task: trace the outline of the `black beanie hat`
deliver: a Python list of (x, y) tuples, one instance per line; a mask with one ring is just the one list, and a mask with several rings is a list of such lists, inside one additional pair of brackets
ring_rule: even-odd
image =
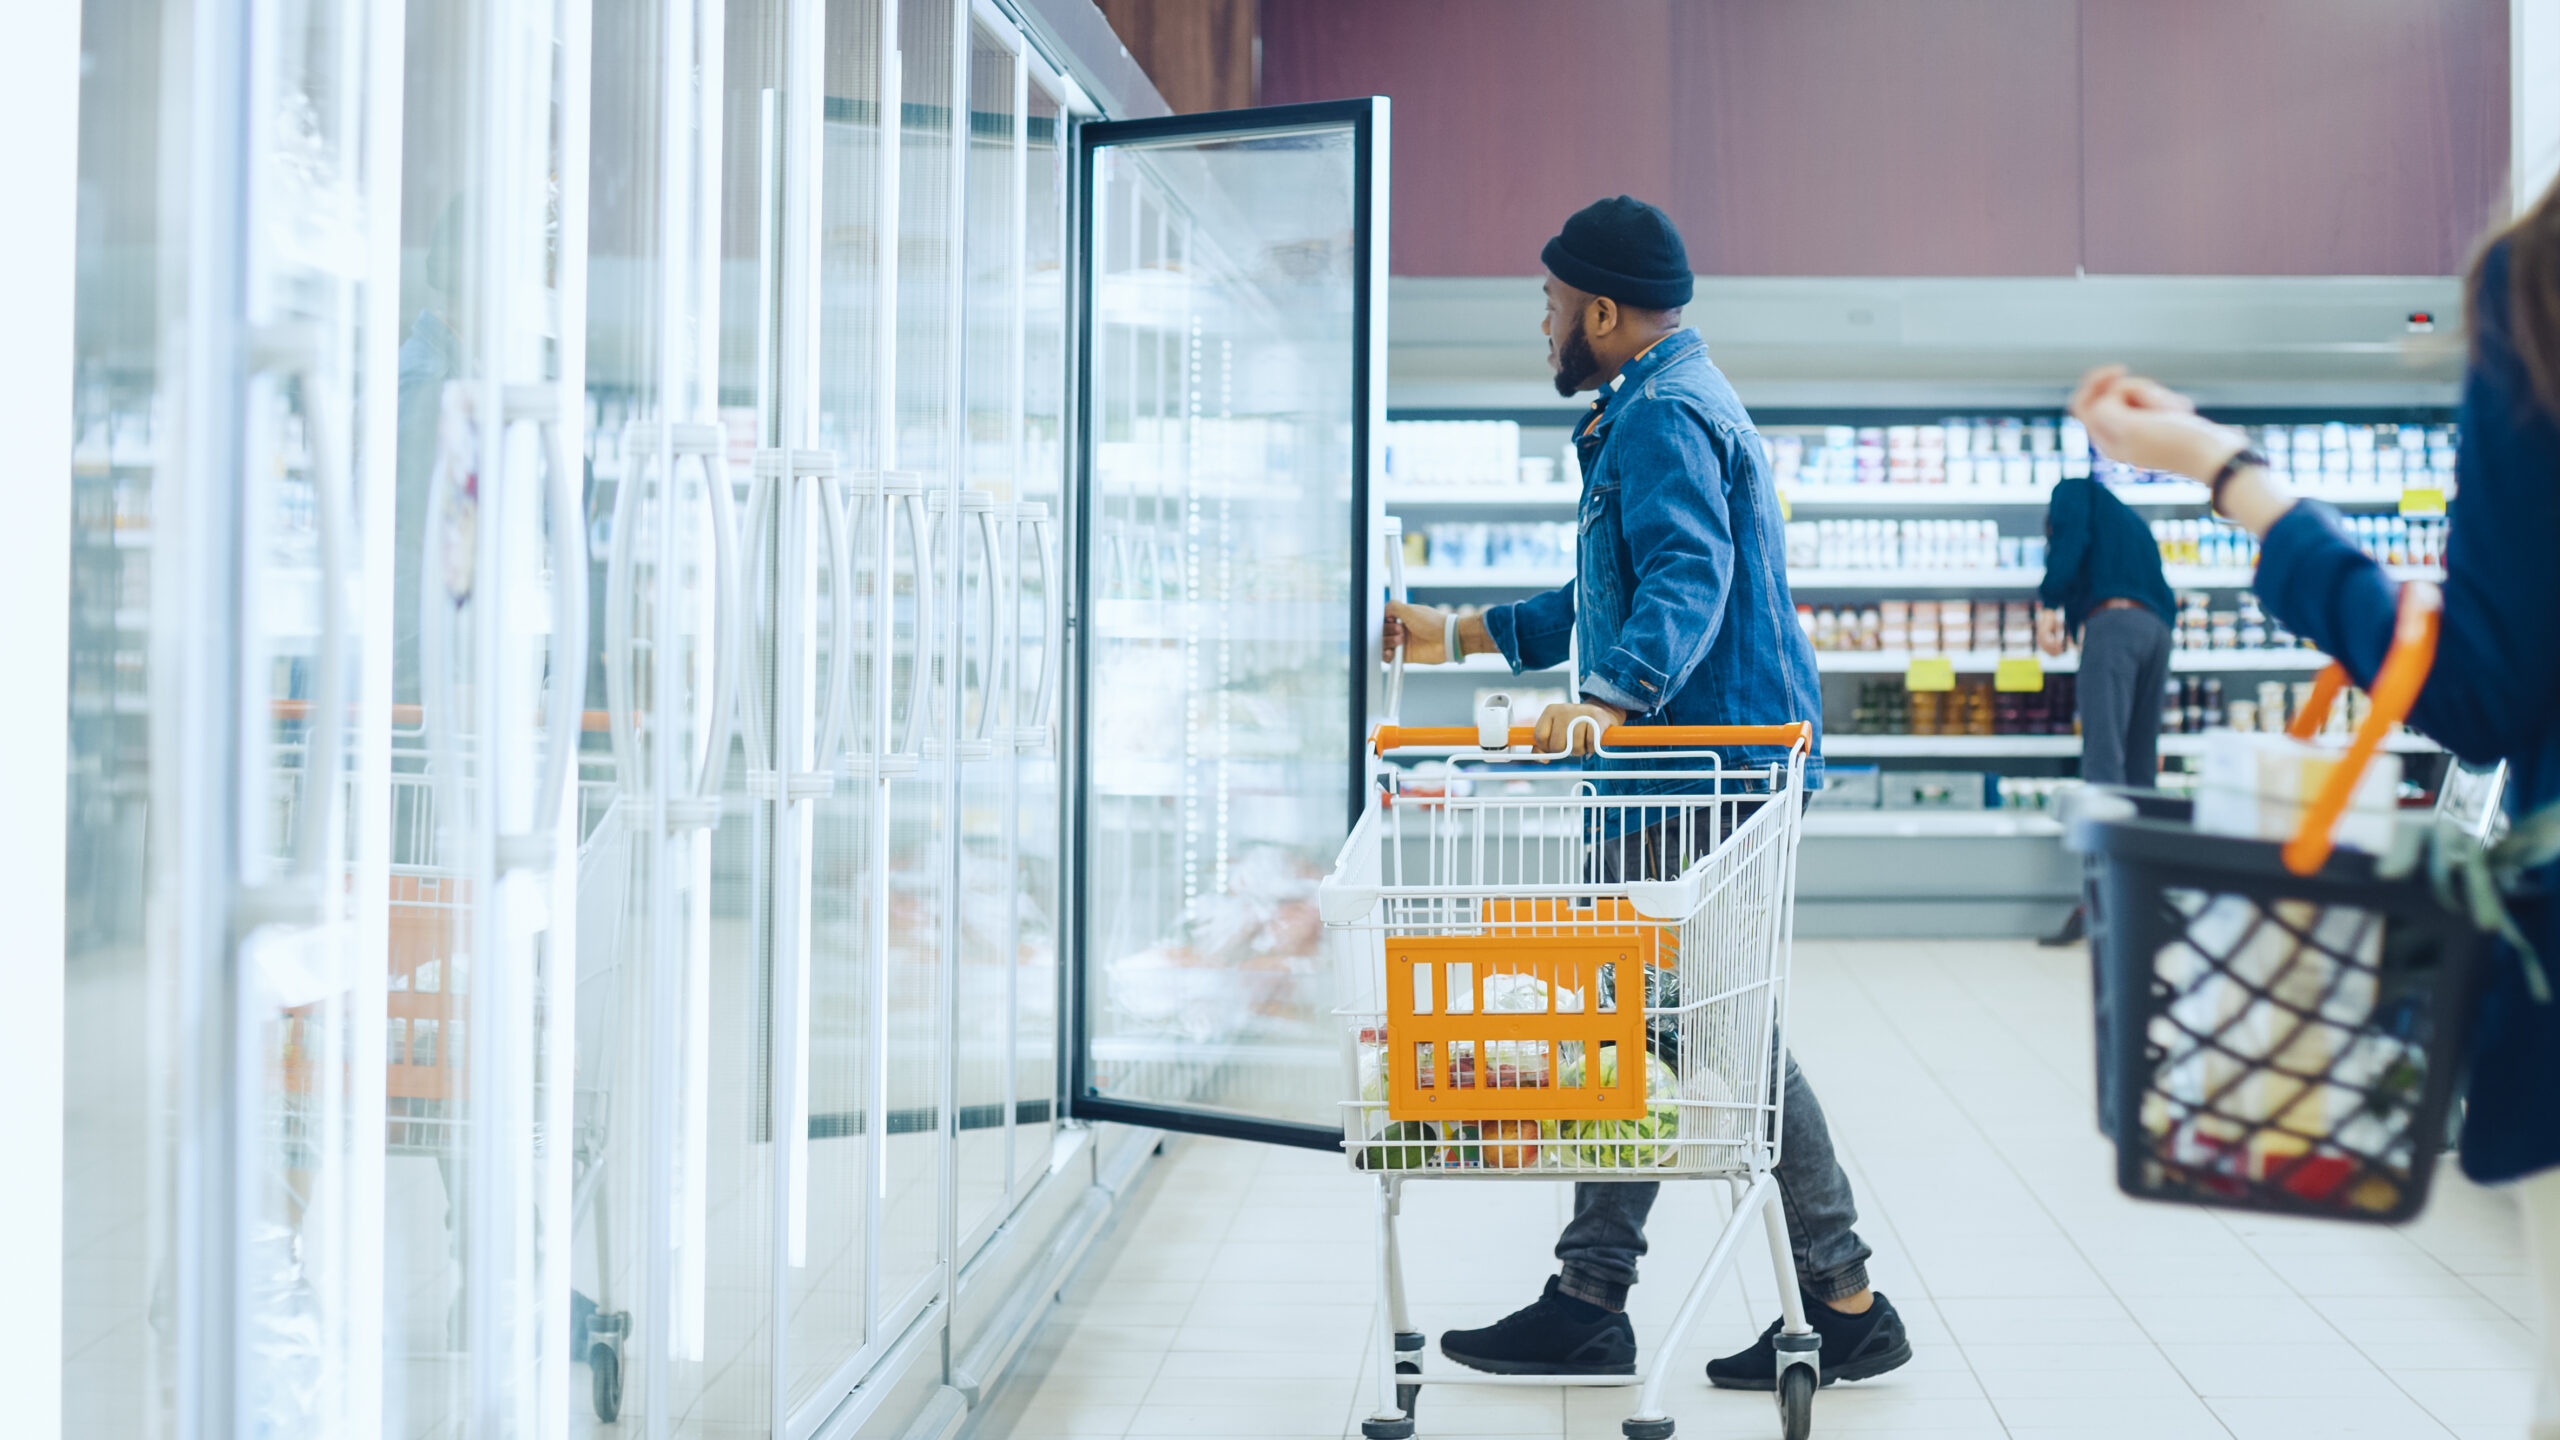
[(1577, 289), (1641, 309), (1665, 309), (1687, 305), (1695, 290), (1682, 239), (1670, 219), (1658, 208), (1626, 195), (1594, 202), (1567, 219), (1560, 234), (1545, 244), (1541, 258), (1549, 272)]

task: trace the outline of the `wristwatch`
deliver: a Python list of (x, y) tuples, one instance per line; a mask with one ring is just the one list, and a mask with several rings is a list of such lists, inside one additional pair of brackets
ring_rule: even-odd
[(2253, 446), (2242, 448), (2226, 460), (2209, 481), (2209, 509), (2217, 514), (2221, 514), (2220, 497), (2227, 482), (2242, 469), (2248, 467), (2267, 468), (2270, 462), (2263, 451)]
[(1463, 657), (1459, 632), (1460, 612), (1453, 610), (1446, 617), (1444, 628), (1444, 663), (1458, 663)]

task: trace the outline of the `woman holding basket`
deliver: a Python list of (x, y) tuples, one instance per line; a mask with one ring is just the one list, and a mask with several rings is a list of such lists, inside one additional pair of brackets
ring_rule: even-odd
[[(2560, 184), (2482, 251), (2469, 277), (2467, 305), (2471, 351), (2461, 402), (2457, 498), (2451, 508), (2441, 629), (2436, 659), (2408, 721), (2471, 763), (2506, 762), (2514, 814), (2526, 818), (2560, 798)], [(2254, 533), (2263, 543), (2254, 588), (2274, 617), (2342, 662), (2357, 683), (2370, 686), (2392, 637), (2399, 585), (2355, 545), (2330, 507), (2294, 497), (2240, 432), (2202, 419), (2179, 393), (2113, 365), (2087, 374), (2069, 405), (2103, 453), (2132, 465), (2187, 474), (2210, 483), (2214, 512)], [(2532, 1434), (2560, 1440), (2560, 1347), (2551, 1321), (2560, 1317), (2560, 1003), (2536, 998), (2542, 967), (2560, 974), (2560, 922), (2547, 904), (2515, 904), (2513, 917), (2532, 953), (2499, 945), (2474, 1024), (2461, 1165), (2478, 1182), (2517, 1182), (2545, 1315), (2544, 1376)], [(2552, 844), (2532, 851), (2537, 890), (2553, 880)], [(2519, 842), (2530, 843), (2560, 820), (2520, 826)]]

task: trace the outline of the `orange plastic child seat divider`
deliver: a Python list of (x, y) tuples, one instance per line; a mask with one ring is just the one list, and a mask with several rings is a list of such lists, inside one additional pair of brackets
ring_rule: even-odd
[[(1663, 926), (1640, 922), (1624, 900), (1601, 898), (1588, 902), (1548, 899), (1487, 901), (1482, 935), (1386, 937), (1388, 1118), (1400, 1121), (1633, 1120), (1645, 1117), (1645, 966), (1666, 963), (1677, 948)], [(1604, 1085), (1604, 1049), (1613, 1050), (1614, 1073)], [(1494, 993), (1503, 977), (1518, 977), (1497, 1003)], [(1524, 996), (1536, 996), (1539, 1009), (1519, 1008)]]

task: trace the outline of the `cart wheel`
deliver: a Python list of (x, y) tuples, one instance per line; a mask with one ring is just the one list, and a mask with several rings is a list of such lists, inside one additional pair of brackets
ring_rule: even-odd
[(622, 1394), (622, 1378), (618, 1350), (609, 1345), (599, 1344), (590, 1348), (589, 1355), (592, 1383), (592, 1403), (599, 1422), (609, 1424), (617, 1421)]
[[(1397, 1405), (1409, 1421), (1416, 1416), (1416, 1401), (1422, 1388), (1419, 1384), (1401, 1385), (1396, 1386)], [(1412, 1361), (1397, 1361), (1395, 1368), (1398, 1375), (1422, 1373), (1420, 1363)]]
[(1361, 1432), (1365, 1440), (1411, 1440), (1415, 1433), (1413, 1420), (1409, 1415), (1402, 1419), (1390, 1421), (1370, 1419), (1362, 1421)]
[(1808, 1366), (1799, 1365), (1790, 1367), (1781, 1375), (1778, 1394), (1784, 1440), (1807, 1440), (1811, 1432), (1811, 1409), (1818, 1382), (1814, 1370)]
[(1671, 1440), (1675, 1433), (1676, 1421), (1666, 1417), (1659, 1419), (1629, 1419), (1623, 1422), (1622, 1429), (1626, 1440)]

